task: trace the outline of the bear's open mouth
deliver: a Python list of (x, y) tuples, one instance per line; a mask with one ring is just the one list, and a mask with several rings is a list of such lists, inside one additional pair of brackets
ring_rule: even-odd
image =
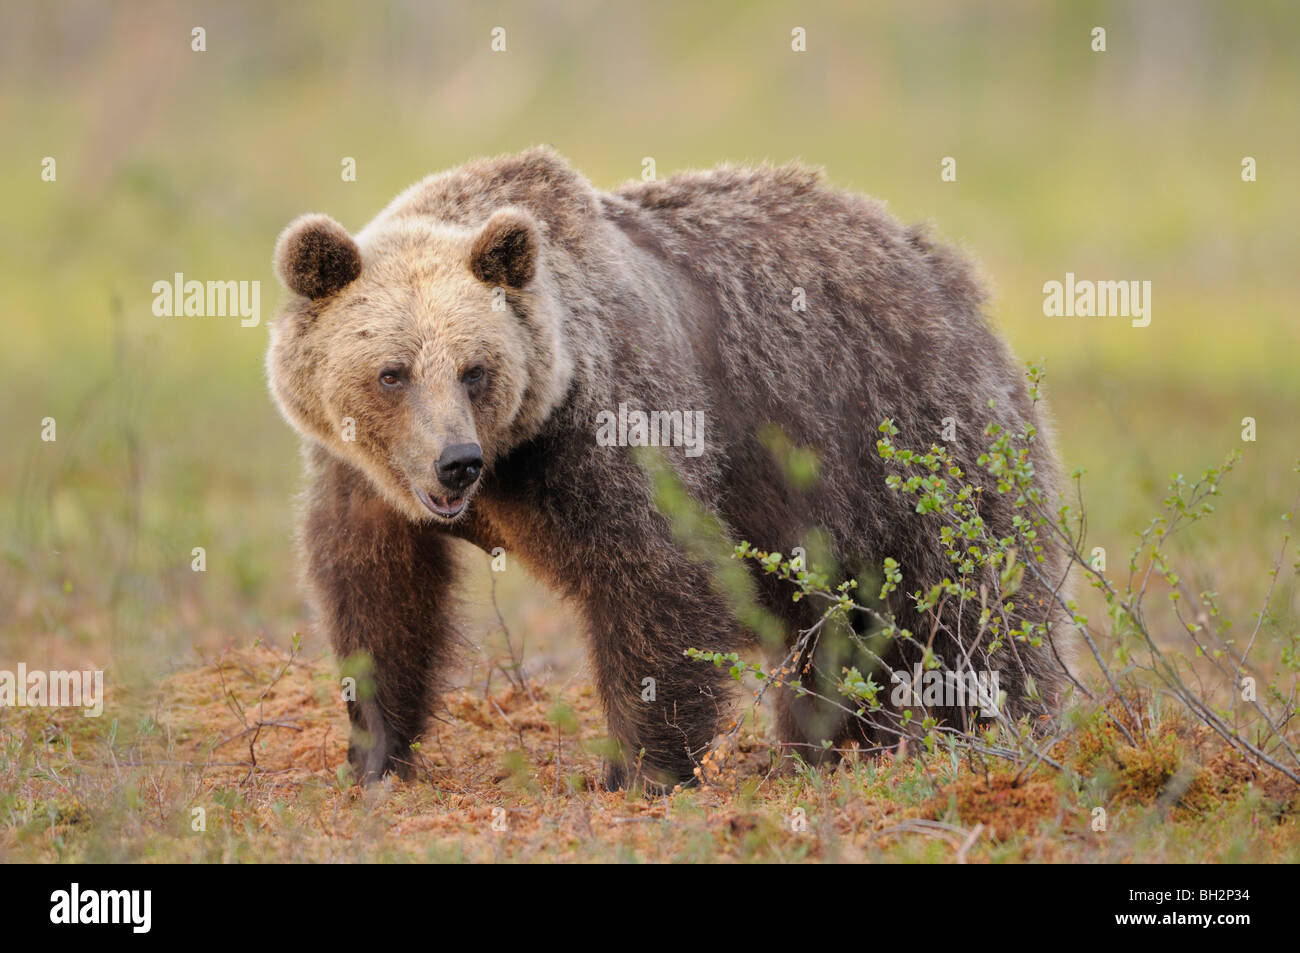
[(424, 506), (437, 516), (446, 519), (453, 519), (457, 517), (464, 511), (468, 504), (468, 500), (464, 496), (448, 497), (432, 497), (424, 490), (416, 487), (415, 494)]

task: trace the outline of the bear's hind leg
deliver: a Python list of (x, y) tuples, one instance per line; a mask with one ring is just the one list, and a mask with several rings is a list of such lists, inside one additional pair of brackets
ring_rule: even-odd
[[(776, 737), (784, 749), (815, 766), (832, 766), (839, 761), (843, 750), (852, 746), (875, 751), (894, 746), (902, 734), (885, 726), (891, 722), (888, 716), (856, 713), (860, 702), (842, 693), (840, 685), (849, 667), (883, 687), (876, 697), (885, 704), (889, 696), (889, 679), (880, 669), (880, 663), (863, 641), (874, 630), (870, 620), (860, 612), (853, 612), (852, 629), (842, 620), (827, 620), (793, 661), (788, 654), (817, 622), (821, 613), (814, 613), (809, 599), (793, 605), (776, 605), (790, 629), (791, 646), (782, 658), (768, 660), (771, 665), (782, 661), (789, 670), (783, 678), (789, 686), (774, 690), (774, 716)], [(803, 688), (802, 692), (792, 686), (797, 684)]]

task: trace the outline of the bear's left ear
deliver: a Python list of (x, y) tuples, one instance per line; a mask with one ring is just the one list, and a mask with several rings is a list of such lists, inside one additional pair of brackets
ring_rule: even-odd
[(469, 256), (469, 267), (475, 277), (487, 284), (517, 289), (524, 287), (535, 277), (539, 247), (538, 229), (531, 217), (521, 210), (507, 208), (499, 210), (490, 217), (474, 240)]

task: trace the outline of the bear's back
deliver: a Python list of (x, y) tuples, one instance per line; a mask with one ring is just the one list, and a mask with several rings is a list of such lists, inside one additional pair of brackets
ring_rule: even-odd
[[(792, 165), (731, 166), (677, 174), (661, 181), (632, 183), (615, 190), (606, 202), (606, 216), (691, 275), (715, 300), (708, 326), (724, 359), (722, 388), (769, 413), (779, 405), (809, 408), (829, 399), (882, 414), (893, 407), (950, 404), (967, 411), (991, 396), (1006, 399), (1020, 377), (1005, 346), (989, 327), (983, 311), (986, 294), (972, 264), (958, 251), (931, 239), (922, 227), (903, 225), (878, 200), (828, 187), (818, 170)], [(956, 379), (988, 384), (978, 398)]]
[(796, 284), (809, 296), (818, 284), (834, 298), (852, 299), (882, 318), (896, 317), (909, 329), (943, 330), (949, 319), (978, 315), (987, 296), (971, 262), (957, 250), (932, 240), (924, 226), (906, 226), (893, 216), (882, 201), (828, 187), (820, 170), (795, 163), (780, 165), (722, 165), (710, 170), (679, 173), (661, 181), (628, 183), (612, 194), (647, 213), (643, 218), (671, 254), (725, 285), (741, 275), (750, 285), (765, 282), (788, 291)]

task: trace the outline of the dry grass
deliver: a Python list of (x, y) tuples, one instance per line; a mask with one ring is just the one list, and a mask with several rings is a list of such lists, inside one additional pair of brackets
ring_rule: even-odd
[[(1011, 765), (962, 763), (945, 756), (859, 758), (820, 773), (780, 757), (751, 718), (730, 748), (714, 755), (701, 786), (656, 799), (599, 789), (603, 723), (591, 685), (578, 682), (468, 688), (452, 693), (420, 749), (419, 779), (362, 791), (349, 783), (345, 767), (347, 723), (329, 659), (303, 660), (257, 646), (223, 652), (132, 698), (109, 698), (108, 711), (132, 711), (131, 717), (87, 719), (78, 710), (32, 709), (0, 711), (0, 853), (6, 860), (193, 861), (847, 861), (1295, 861), (1300, 858), (1300, 796), (1258, 773), (1195, 726), (1176, 719), (1151, 725), (1140, 748), (1122, 746), (1104, 721), (1086, 724), (1053, 752), (1080, 771), (1077, 780), (1043, 767), (1022, 776)], [(1096, 805), (1107, 809), (1107, 831), (1091, 829)], [(203, 812), (205, 830), (194, 830), (197, 808)]]

